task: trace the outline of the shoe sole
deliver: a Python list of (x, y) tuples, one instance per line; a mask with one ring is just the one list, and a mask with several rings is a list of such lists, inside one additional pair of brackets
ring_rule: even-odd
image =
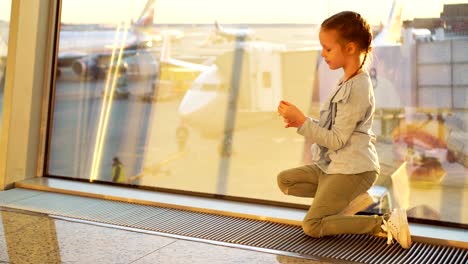
[(348, 216), (355, 215), (355, 214), (368, 208), (374, 204), (375, 202), (369, 194), (365, 195), (366, 193), (359, 195), (353, 200), (351, 202), (343, 211), (339, 213), (339, 215)]
[(401, 229), (400, 230), (400, 236), (398, 240), (402, 248), (406, 249), (410, 248), (412, 243), (411, 238), (409, 227), (407, 219), (406, 210), (404, 209), (398, 209), (399, 211), (399, 221)]

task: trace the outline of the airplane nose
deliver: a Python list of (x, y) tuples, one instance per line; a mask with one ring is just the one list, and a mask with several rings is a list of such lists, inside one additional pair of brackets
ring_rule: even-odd
[(182, 116), (189, 116), (209, 106), (215, 98), (216, 98), (217, 94), (213, 92), (204, 92), (198, 91), (188, 90), (185, 95), (180, 104), (179, 109), (179, 114)]
[(225, 111), (227, 103), (226, 97), (218, 92), (210, 91), (206, 91), (188, 90), (178, 108), (179, 117), (185, 124), (209, 133), (217, 133), (222, 130), (225, 118)]

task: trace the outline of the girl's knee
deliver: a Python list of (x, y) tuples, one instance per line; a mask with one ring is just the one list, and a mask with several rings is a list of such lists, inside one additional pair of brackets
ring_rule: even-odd
[(287, 176), (287, 175), (286, 171), (281, 171), (277, 176), (277, 183), (279, 188), (284, 194), (288, 194)]
[(318, 238), (322, 237), (321, 230), (321, 219), (311, 219), (309, 220), (303, 221), (302, 226), (304, 233), (314, 238)]

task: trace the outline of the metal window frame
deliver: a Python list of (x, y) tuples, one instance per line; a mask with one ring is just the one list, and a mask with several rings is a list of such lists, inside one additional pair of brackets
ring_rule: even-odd
[(25, 179), (43, 176), (44, 172), (43, 166), (45, 159), (45, 150), (49, 117), (51, 87), (53, 83), (52, 76), (55, 58), (55, 44), (57, 27), (59, 0), (51, 0), (37, 1), (33, 0), (16, 0), (12, 2), (10, 18), (10, 25), (4, 99), (2, 123), (0, 134), (0, 190), (14, 188), (14, 183)]

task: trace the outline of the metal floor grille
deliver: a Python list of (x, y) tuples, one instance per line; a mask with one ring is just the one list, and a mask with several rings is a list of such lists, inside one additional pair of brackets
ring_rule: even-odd
[(368, 235), (344, 235), (314, 239), (304, 234), (301, 227), (297, 226), (270, 222), (176, 209), (113, 201), (56, 193), (17, 188), (0, 193), (0, 206), (5, 207), (42, 213), (145, 230), (219, 242), (292, 253), (305, 257), (328, 259), (335, 259), (340, 262), (385, 263), (467, 263), (468, 255), (468, 250), (451, 247), (414, 242), (412, 247), (408, 250), (403, 250), (398, 244), (386, 245), (386, 239)]

